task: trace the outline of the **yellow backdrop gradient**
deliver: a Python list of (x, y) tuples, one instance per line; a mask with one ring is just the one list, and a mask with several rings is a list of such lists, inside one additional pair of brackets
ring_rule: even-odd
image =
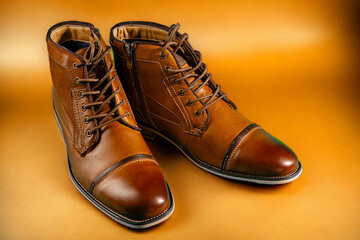
[[(1, 0), (0, 5), (0, 207), (0, 239), (8, 240), (21, 239), (31, 240), (74, 239), (185, 239), (252, 239), (353, 240), (360, 239), (360, 129), (359, 18), (359, 5), (356, 1), (304, 0), (276, 1), (272, 0), (206, 1), (143, 1), (92, 1), (59, 0), (47, 1)], [(59, 21), (77, 20), (92, 22), (107, 40), (111, 26), (121, 21), (138, 20), (155, 21), (166, 25), (181, 22), (180, 32), (189, 32), (189, 40), (195, 48), (201, 51), (214, 79), (237, 105), (239, 111), (286, 143), (296, 152), (304, 167), (303, 175), (294, 182), (283, 186), (267, 187), (228, 181), (205, 172), (196, 167), (171, 145), (160, 138), (148, 143), (162, 168), (175, 197), (176, 207), (173, 216), (163, 224), (146, 231), (133, 231), (115, 223), (86, 201), (73, 185), (67, 173), (66, 151), (53, 115), (51, 96), (51, 80), (45, 38), (48, 28)]]

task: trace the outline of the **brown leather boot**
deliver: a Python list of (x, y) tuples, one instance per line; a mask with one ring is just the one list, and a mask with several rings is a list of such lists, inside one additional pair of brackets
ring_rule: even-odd
[(165, 220), (172, 214), (174, 207), (173, 199), (159, 166), (155, 160), (142, 137), (114, 67), (110, 54), (111, 48), (105, 44), (98, 31), (92, 24), (80, 22), (63, 22), (51, 27), (47, 34), (47, 42), (51, 72), (53, 83), (53, 101), (56, 118), (67, 147), (68, 162), (71, 179), (80, 192), (94, 205), (101, 211), (114, 220), (130, 228), (146, 228), (157, 224)]
[(264, 184), (281, 184), (293, 181), (301, 174), (302, 168), (294, 152), (278, 140), (266, 132), (258, 125), (248, 120), (237, 111), (235, 105), (213, 80), (201, 58), (201, 53), (193, 49), (187, 40), (189, 35), (177, 32), (179, 24), (169, 27), (149, 22), (124, 22), (116, 25), (111, 29), (110, 40), (114, 50), (116, 68), (121, 77), (122, 83), (132, 105), (137, 119), (144, 135), (151, 137), (158, 135), (164, 138), (176, 146), (189, 159), (196, 165), (204, 170), (226, 178)]

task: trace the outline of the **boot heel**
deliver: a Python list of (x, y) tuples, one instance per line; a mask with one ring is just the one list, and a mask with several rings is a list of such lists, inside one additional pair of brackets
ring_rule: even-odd
[(143, 128), (142, 128), (141, 132), (143, 136), (145, 139), (154, 140), (157, 135), (157, 134), (147, 129)]

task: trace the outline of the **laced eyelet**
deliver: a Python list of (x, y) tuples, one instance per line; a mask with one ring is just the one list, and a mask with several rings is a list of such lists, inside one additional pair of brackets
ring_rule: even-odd
[(86, 117), (85, 116), (84, 121), (87, 125), (89, 123), (89, 119), (90, 118)]
[(130, 114), (127, 110), (125, 113), (126, 117), (129, 117), (130, 115)]
[(81, 107), (82, 110), (85, 111), (87, 110), (85, 106), (85, 105), (84, 103)]
[(186, 91), (185, 93), (184, 89), (180, 89), (178, 93), (180, 93), (178, 94), (182, 96), (185, 95)]
[(75, 80), (77, 84), (82, 84), (79, 82), (80, 78), (78, 77), (76, 77)]
[(165, 59), (167, 56), (167, 54), (165, 53), (162, 54), (161, 52), (160, 57), (161, 59)]
[(82, 99), (84, 97), (83, 92), (84, 91), (80, 91), (79, 94), (79, 95)]
[(90, 137), (94, 134), (89, 130), (87, 130), (86, 133), (87, 136)]
[(73, 64), (73, 68), (76, 69), (78, 68), (77, 62), (74, 62)]
[(188, 106), (191, 106), (195, 103), (193, 102), (192, 102), (189, 98), (186, 102), (187, 107)]
[(204, 113), (197, 110), (196, 112), (195, 110), (195, 116), (199, 117)]
[(165, 66), (165, 71), (167, 71), (167, 72), (173, 68), (170, 66)]
[(179, 82), (177, 78), (174, 78), (172, 81), (173, 84), (180, 84), (180, 80)]

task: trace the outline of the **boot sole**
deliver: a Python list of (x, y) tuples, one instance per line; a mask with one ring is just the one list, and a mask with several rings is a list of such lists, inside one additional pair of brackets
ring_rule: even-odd
[[(161, 223), (168, 219), (174, 211), (175, 205), (172, 194), (166, 181), (165, 183), (170, 197), (170, 207), (156, 217), (153, 217), (146, 220), (133, 220), (120, 215), (106, 206), (98, 200), (84, 188), (80, 182), (76, 178), (72, 171), (69, 157), (67, 154), (68, 162), (68, 169), (70, 177), (73, 183), (80, 193), (92, 204), (103, 213), (110, 218), (116, 222), (125, 226), (132, 229), (144, 229), (152, 227)], [(62, 136), (65, 142), (63, 131), (56, 112), (54, 111), (56, 121), (59, 128)]]
[(241, 181), (259, 184), (266, 185), (276, 185), (285, 184), (293, 181), (297, 179), (301, 175), (302, 171), (302, 165), (298, 160), (298, 168), (292, 173), (288, 175), (280, 177), (274, 177), (256, 176), (237, 173), (228, 172), (223, 170), (219, 168), (214, 167), (202, 161), (195, 157), (191, 154), (179, 144), (163, 134), (151, 128), (139, 124), (139, 126), (142, 130), (143, 137), (147, 139), (152, 140), (158, 135), (172, 144), (176, 147), (194, 164), (200, 168), (205, 171), (221, 177), (237, 181)]

